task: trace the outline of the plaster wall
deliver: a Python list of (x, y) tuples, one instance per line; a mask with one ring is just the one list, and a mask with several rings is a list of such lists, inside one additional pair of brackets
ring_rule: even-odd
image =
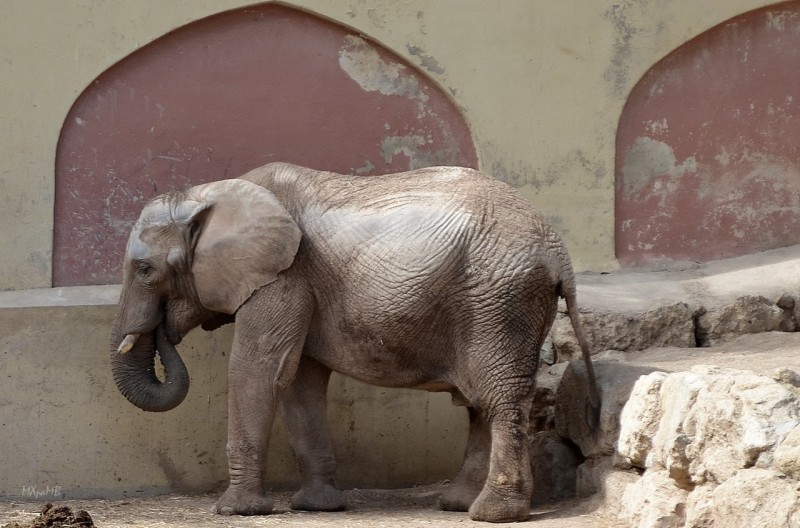
[[(422, 69), (453, 96), (472, 129), (481, 167), (516, 186), (550, 217), (565, 239), (579, 270), (606, 270), (616, 268), (613, 239), (614, 155), (615, 126), (629, 91), (650, 66), (689, 38), (739, 13), (769, 4), (762, 0), (725, 0), (711, 3), (676, 0), (530, 2), (526, 0), (420, 0), (388, 1), (303, 0), (290, 3), (364, 32)], [(3, 161), (0, 184), (0, 290), (49, 287), (52, 279), (52, 223), (55, 152), (61, 126), (74, 100), (95, 77), (139, 47), (180, 26), (221, 11), (249, 4), (240, 0), (178, 0), (166, 3), (157, 0), (53, 3), (42, 0), (8, 0), (0, 24), (0, 58), (5, 80), (0, 87), (0, 157)]]
[[(193, 330), (179, 347), (193, 381), (186, 401), (169, 413), (145, 413), (134, 408), (116, 390), (108, 365), (108, 334), (118, 293), (117, 286), (89, 286), (0, 293), (0, 469), (0, 498), (30, 497), (34, 488), (52, 499), (62, 498), (139, 496), (172, 491), (196, 492), (215, 491), (227, 484), (228, 472), (225, 448), (227, 420), (227, 358), (233, 333), (230, 325), (211, 333)], [(458, 470), (465, 445), (467, 424), (466, 410), (452, 406), (449, 394), (430, 395), (422, 391), (378, 389), (335, 374), (329, 388), (329, 421), (336, 448), (340, 482), (347, 487), (400, 487), (452, 478)], [(297, 484), (298, 473), (281, 420), (276, 421), (269, 457), (269, 483), (278, 488)]]

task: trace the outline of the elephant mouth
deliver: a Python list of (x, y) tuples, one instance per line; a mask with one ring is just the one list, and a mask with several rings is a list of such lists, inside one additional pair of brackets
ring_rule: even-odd
[(174, 347), (178, 345), (182, 342), (183, 336), (179, 330), (174, 325), (170, 323), (169, 318), (165, 316), (153, 330), (149, 332), (144, 332), (140, 333), (136, 332), (127, 333), (119, 345), (117, 351), (122, 354), (128, 353), (136, 344), (143, 335), (151, 334), (154, 337), (161, 332), (168, 343)]

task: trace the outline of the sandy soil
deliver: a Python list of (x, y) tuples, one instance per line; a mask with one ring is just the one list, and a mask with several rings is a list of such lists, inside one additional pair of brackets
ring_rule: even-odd
[[(93, 500), (68, 501), (64, 503), (75, 509), (87, 510), (97, 526), (105, 528), (140, 527), (167, 527), (178, 528), (282, 526), (293, 527), (372, 527), (419, 526), (442, 527), (479, 525), (492, 526), (520, 526), (520, 524), (493, 524), (472, 522), (465, 513), (441, 512), (436, 507), (436, 501), (443, 488), (442, 484), (398, 490), (352, 490), (348, 492), (350, 509), (344, 512), (326, 513), (292, 512), (287, 508), (291, 492), (276, 493), (276, 510), (272, 515), (259, 517), (224, 517), (212, 514), (210, 510), (216, 499), (214, 495), (191, 496), (173, 495), (125, 501)], [(589, 504), (584, 501), (572, 501), (533, 509), (530, 522), (521, 524), (545, 528), (614, 528), (624, 526), (596, 516), (589, 512)], [(0, 526), (12, 522), (23, 523), (36, 517), (43, 506), (43, 502), (0, 502)]]

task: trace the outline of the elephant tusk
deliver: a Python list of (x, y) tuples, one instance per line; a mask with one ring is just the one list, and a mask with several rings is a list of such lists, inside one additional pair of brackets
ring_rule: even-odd
[(130, 351), (141, 336), (141, 334), (127, 334), (119, 346), (117, 351), (121, 354), (124, 354)]

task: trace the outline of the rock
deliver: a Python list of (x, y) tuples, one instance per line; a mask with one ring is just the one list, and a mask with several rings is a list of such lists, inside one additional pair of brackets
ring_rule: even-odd
[[(696, 322), (697, 326), (696, 333), (699, 346), (710, 346), (731, 337), (742, 334), (766, 332), (794, 328), (794, 302), (791, 310), (784, 310), (774, 302), (762, 296), (749, 296), (741, 296), (732, 304), (719, 308), (713, 308), (698, 316)], [(784, 295), (782, 304), (788, 305)]]
[(773, 379), (784, 385), (786, 387), (795, 392), (800, 392), (800, 373), (794, 370), (786, 368), (777, 368), (773, 374)]
[(625, 467), (637, 467), (643, 469), (647, 466), (647, 458), (653, 446), (653, 440), (660, 426), (662, 412), (661, 395), (661, 387), (668, 374), (663, 372), (654, 372), (638, 379), (633, 388), (628, 401), (622, 410), (620, 419), (621, 425), (617, 448), (620, 460), (626, 462)]
[(800, 506), (797, 488), (797, 483), (772, 470), (754, 468), (739, 471), (713, 491), (713, 514), (714, 526), (733, 527), (784, 528), (800, 528)]
[(785, 438), (779, 445), (775, 452), (773, 464), (775, 469), (800, 482), (800, 426), (796, 426)]
[(786, 332), (793, 332), (797, 330), (798, 322), (798, 311), (800, 311), (800, 303), (797, 302), (797, 295), (786, 292), (776, 301), (776, 305), (784, 311), (784, 320), (781, 325), (780, 330)]
[(534, 489), (531, 502), (533, 505), (547, 503), (566, 499), (574, 497), (576, 492), (576, 472), (583, 459), (575, 447), (567, 444), (553, 432), (538, 432), (530, 439), (531, 470), (533, 475)]
[[(640, 476), (640, 472), (621, 470), (617, 468), (612, 456), (602, 456), (588, 459), (578, 466), (576, 474), (576, 497), (587, 497), (597, 494), (607, 497), (613, 496), (619, 499), (624, 491), (624, 486), (637, 480)], [(612, 489), (616, 491), (611, 493)]]
[(622, 497), (627, 486), (638, 481), (640, 474), (635, 471), (627, 471), (616, 469), (611, 457), (604, 456), (596, 458), (588, 459), (578, 467), (576, 479), (576, 495), (581, 498), (594, 497), (591, 503), (595, 514), (616, 519), (622, 507)]
[(690, 472), (694, 483), (702, 483), (707, 480), (720, 483), (732, 477), (738, 470), (752, 466), (767, 467), (772, 461), (774, 449), (800, 421), (800, 397), (771, 378), (757, 375), (751, 372), (698, 366), (691, 371), (707, 378), (707, 385), (698, 392), (696, 403), (687, 415), (685, 430), (691, 437), (691, 443), (686, 448), (687, 455), (691, 460)]
[(689, 489), (707, 482), (720, 483), (730, 479), (738, 470), (754, 466), (767, 467), (771, 464), (775, 448), (800, 421), (800, 397), (771, 378), (744, 371), (696, 365), (691, 371), (671, 374), (656, 373), (643, 377), (637, 382), (621, 415), (622, 425), (618, 445), (619, 458), (632, 466), (644, 469), (665, 469), (676, 485)]
[(581, 497), (588, 497), (604, 491), (604, 483), (607, 476), (613, 469), (612, 457), (608, 456), (586, 459), (583, 463), (578, 466), (576, 474), (576, 496)]
[(685, 515), (688, 492), (676, 486), (665, 470), (658, 471), (648, 471), (636, 482), (627, 486), (622, 497), (622, 507), (618, 517), (628, 522), (631, 528), (683, 528), (685, 521)]
[[(695, 347), (694, 314), (696, 310), (685, 303), (678, 303), (671, 305), (656, 306), (642, 313), (594, 312), (581, 312), (581, 318), (589, 340), (595, 353), (607, 350), (630, 351), (659, 346)], [(580, 357), (580, 349), (568, 318), (560, 312), (551, 331), (552, 346), (559, 361), (569, 361)]]
[(560, 363), (546, 368), (541, 368), (537, 376), (533, 402), (529, 417), (530, 417), (529, 434), (532, 437), (535, 433), (554, 429), (554, 407), (557, 389), (564, 372), (568, 366), (568, 363)]
[(632, 366), (619, 361), (609, 360), (597, 360), (593, 362), (595, 374), (601, 397), (601, 408), (598, 426), (593, 431), (587, 418), (588, 404), (588, 389), (583, 361), (576, 360), (567, 367), (558, 386), (555, 397), (555, 429), (558, 434), (578, 446), (584, 457), (590, 458), (613, 454), (620, 429), (620, 414), (629, 399), (630, 393), (639, 378), (653, 371), (651, 367)]
[(713, 493), (716, 486), (710, 484), (696, 487), (688, 496), (686, 507), (686, 515), (685, 528), (714, 528), (714, 514), (713, 510), (714, 500)]

